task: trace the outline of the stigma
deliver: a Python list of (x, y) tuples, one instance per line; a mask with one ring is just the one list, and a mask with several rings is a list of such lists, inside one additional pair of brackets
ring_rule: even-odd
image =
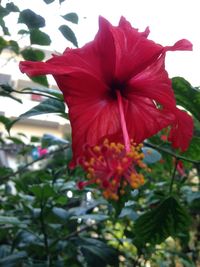
[(144, 178), (143, 174), (137, 172), (138, 169), (148, 169), (145, 163), (143, 162), (144, 154), (141, 152), (142, 144), (137, 145), (132, 142), (131, 143), (129, 151), (127, 151), (124, 145), (120, 143), (111, 142), (107, 139), (100, 145), (92, 146), (86, 145), (84, 149), (84, 156), (79, 160), (79, 164), (82, 166), (86, 173), (86, 181), (82, 181), (78, 183), (78, 187), (81, 189), (86, 186), (92, 184), (96, 184), (103, 193), (103, 196), (107, 199), (109, 199), (117, 201), (121, 195), (124, 195), (129, 188), (135, 189), (139, 187), (144, 184)]

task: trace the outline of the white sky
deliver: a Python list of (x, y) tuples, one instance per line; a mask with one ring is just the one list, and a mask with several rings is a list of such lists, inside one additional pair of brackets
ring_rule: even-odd
[[(98, 16), (101, 15), (108, 19), (112, 24), (117, 25), (121, 15), (125, 16), (131, 23), (133, 27), (137, 28), (142, 32), (148, 25), (151, 31), (149, 38), (163, 45), (171, 45), (180, 39), (185, 38), (191, 41), (194, 46), (193, 52), (169, 52), (167, 56), (166, 66), (170, 76), (183, 76), (195, 86), (200, 85), (200, 0), (67, 0), (60, 6), (57, 0), (53, 4), (47, 5), (41, 0), (13, 0), (13, 2), (19, 6), (21, 10), (29, 8), (40, 14), (46, 18), (46, 28), (40, 29), (50, 34), (52, 41), (52, 49), (61, 53), (69, 44), (57, 29), (62, 24), (67, 22), (58, 16), (71, 12), (76, 12), (79, 16), (79, 25), (68, 24), (74, 31), (78, 40), (79, 47), (92, 40), (98, 29)], [(1, 2), (3, 4), (8, 1), (4, 0)]]

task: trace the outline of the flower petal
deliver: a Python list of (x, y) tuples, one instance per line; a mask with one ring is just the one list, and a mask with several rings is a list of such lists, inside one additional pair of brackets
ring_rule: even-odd
[(55, 76), (56, 81), (58, 85), (63, 92), (65, 100), (69, 108), (69, 117), (71, 122), (72, 130), (72, 139), (73, 145), (74, 159), (81, 155), (83, 148), (86, 143), (90, 145), (96, 145), (105, 136), (111, 135), (121, 130), (118, 107), (117, 102), (109, 97), (108, 93), (108, 89), (106, 85), (95, 77), (87, 73), (79, 72), (73, 72), (66, 78), (60, 75)]
[(132, 138), (134, 142), (139, 143), (157, 133), (162, 129), (165, 128), (172, 123), (175, 119), (175, 115), (167, 110), (161, 110), (156, 107), (155, 103), (147, 98), (135, 96), (133, 101), (128, 100), (125, 106), (125, 115), (127, 124), (127, 128), (129, 133), (130, 138)]
[[(100, 29), (95, 38), (94, 41), (87, 44), (80, 49), (66, 49), (63, 55), (59, 56), (54, 55), (51, 59), (46, 62), (34, 62), (28, 61), (20, 62), (20, 69), (24, 74), (24, 72), (30, 76), (49, 74), (56, 75), (62, 74), (66, 74), (72, 70), (77, 69), (81, 70), (88, 72), (97, 77), (105, 82), (110, 83), (115, 71), (115, 64), (116, 52), (115, 48), (114, 39), (110, 30), (111, 25), (108, 21), (101, 17), (99, 19), (99, 27)], [(106, 64), (104, 63), (106, 58)]]
[(186, 151), (189, 146), (190, 142), (192, 138), (193, 132), (193, 122), (192, 117), (185, 112), (177, 108), (175, 113), (176, 119), (175, 123), (172, 126), (172, 128), (169, 135), (168, 140), (171, 141), (174, 148), (181, 148), (182, 152)]
[(163, 47), (146, 38), (150, 30), (147, 30), (143, 33), (138, 32), (135, 28), (131, 27), (130, 23), (123, 18), (120, 21), (120, 22), (118, 27), (112, 27), (112, 33), (115, 41), (116, 47), (116, 70), (115, 75), (119, 81), (124, 81), (131, 78), (134, 74), (135, 75), (145, 68), (150, 64), (156, 60), (163, 50)]
[(174, 94), (172, 88), (171, 81), (168, 76), (167, 72), (165, 71), (165, 67), (164, 63), (165, 55), (162, 55), (159, 59), (152, 64), (150, 65), (144, 70), (134, 77), (129, 81), (127, 87), (124, 92), (125, 97), (134, 99), (134, 96), (139, 96), (148, 98), (163, 106), (166, 108), (171, 109), (175, 108), (176, 104)]
[(172, 46), (167, 46), (163, 49), (166, 51), (178, 51), (176, 50), (183, 51), (191, 51), (193, 48), (193, 46), (191, 42), (186, 39), (183, 39), (178, 41)]

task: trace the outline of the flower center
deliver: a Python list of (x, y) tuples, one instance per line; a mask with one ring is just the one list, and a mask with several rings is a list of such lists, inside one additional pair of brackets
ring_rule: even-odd
[(84, 157), (81, 159), (80, 164), (84, 169), (87, 173), (87, 177), (88, 181), (83, 181), (78, 183), (79, 188), (82, 188), (87, 185), (92, 184), (97, 184), (103, 192), (105, 198), (114, 200), (118, 200), (119, 195), (123, 195), (126, 191), (128, 184), (134, 189), (144, 184), (144, 176), (136, 171), (136, 167), (143, 168), (147, 169), (147, 166), (142, 162), (144, 155), (141, 151), (142, 145), (131, 144), (130, 151), (127, 152), (124, 146), (120, 143), (109, 142), (106, 138), (102, 145), (96, 146), (86, 146), (85, 149)]
[(113, 80), (111, 83), (110, 88), (111, 96), (113, 99), (117, 99), (117, 91), (121, 91), (120, 92), (123, 97), (124, 88), (125, 90), (126, 84), (124, 82), (120, 82), (117, 80)]
[(118, 104), (120, 121), (121, 126), (123, 135), (124, 142), (126, 150), (127, 151), (131, 150), (130, 149), (130, 140), (127, 128), (124, 112), (123, 99), (123, 93), (126, 86), (127, 85), (123, 82), (119, 82), (119, 81), (114, 79), (111, 84), (110, 89), (111, 87), (111, 95), (116, 101), (117, 99)]

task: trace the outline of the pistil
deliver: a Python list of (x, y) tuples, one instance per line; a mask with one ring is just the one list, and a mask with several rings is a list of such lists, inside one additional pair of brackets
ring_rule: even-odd
[(130, 139), (128, 133), (126, 122), (125, 118), (123, 105), (122, 98), (121, 94), (119, 90), (116, 90), (118, 104), (120, 117), (120, 121), (122, 129), (122, 130), (124, 141), (126, 152), (129, 152), (131, 148)]

